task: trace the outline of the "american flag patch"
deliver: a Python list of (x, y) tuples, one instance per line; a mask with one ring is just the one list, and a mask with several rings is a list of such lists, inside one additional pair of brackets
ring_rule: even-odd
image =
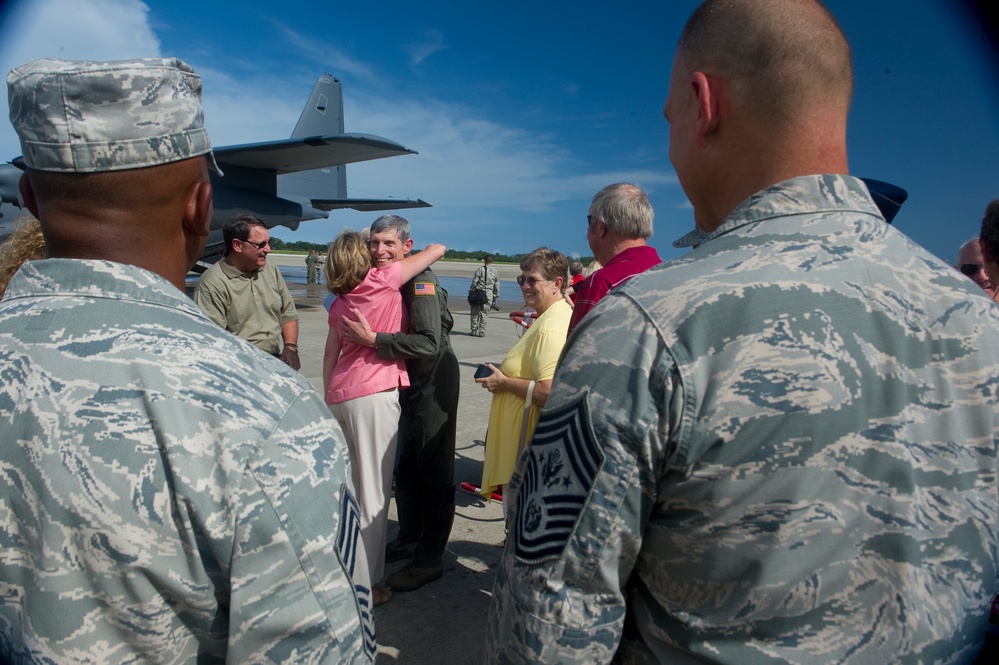
[(417, 296), (435, 296), (435, 284), (431, 282), (416, 282), (414, 285), (414, 294)]

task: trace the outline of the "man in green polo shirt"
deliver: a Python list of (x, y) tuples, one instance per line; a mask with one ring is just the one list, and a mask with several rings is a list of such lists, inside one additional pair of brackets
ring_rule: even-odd
[(270, 250), (268, 228), (256, 217), (248, 213), (237, 216), (222, 227), (226, 251), (224, 258), (216, 263), (203, 274), (194, 295), (194, 300), (210, 319), (223, 328), (245, 339), (261, 350), (278, 357), (295, 370), (301, 369), (297, 343), (298, 335), (298, 315), (286, 284), (276, 265), (266, 262)]

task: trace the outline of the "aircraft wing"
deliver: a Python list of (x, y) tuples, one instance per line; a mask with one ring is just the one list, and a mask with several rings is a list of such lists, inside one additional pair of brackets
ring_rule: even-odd
[(226, 164), (244, 168), (274, 170), (278, 175), (407, 154), (417, 154), (417, 152), (388, 139), (368, 134), (331, 134), (319, 136), (287, 139), (265, 142), (222, 147), (214, 149), (216, 160), (224, 172)]
[(311, 199), (311, 206), (320, 210), (327, 211), (348, 208), (364, 212), (368, 212), (401, 209), (433, 207), (421, 199), (416, 200), (400, 199), (372, 199), (350, 198), (348, 199)]

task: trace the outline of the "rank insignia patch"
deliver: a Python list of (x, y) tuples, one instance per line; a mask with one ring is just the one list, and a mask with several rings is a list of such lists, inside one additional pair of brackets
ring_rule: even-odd
[(591, 492), (595, 480), (604, 460), (589, 426), (587, 400), (585, 394), (570, 404), (542, 415), (530, 444), (529, 459), (519, 491), (515, 518), (516, 540), (515, 555), (524, 562), (531, 563), (560, 557)]
[[(359, 506), (347, 486), (343, 485), (341, 489), (342, 501), (340, 525), (337, 541), (337, 548), (347, 571), (353, 579), (355, 568), (359, 564), (358, 557), (359, 553), (357, 548), (361, 535)], [(359, 584), (355, 580), (354, 585), (361, 611), (361, 620), (366, 652), (373, 657), (376, 651), (375, 632), (371, 588), (365, 585)]]

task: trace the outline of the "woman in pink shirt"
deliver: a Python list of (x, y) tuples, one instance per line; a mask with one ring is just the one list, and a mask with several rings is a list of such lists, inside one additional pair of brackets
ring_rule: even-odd
[(377, 584), (383, 577), (388, 513), (400, 413), (399, 389), (410, 386), (404, 360), (379, 360), (376, 349), (344, 341), (341, 317), (358, 309), (376, 331), (397, 332), (403, 328), (401, 287), (444, 255), (446, 247), (439, 244), (429, 245), (425, 250), (380, 268), (373, 268), (370, 254), (362, 234), (347, 229), (341, 232), (329, 247), (325, 267), (328, 289), (338, 296), (329, 309), (329, 331), (325, 348), (323, 374), (326, 402), (346, 435), (352, 464), (352, 477), (360, 509), (362, 540), (365, 547), (375, 606), (391, 599), (391, 589)]

